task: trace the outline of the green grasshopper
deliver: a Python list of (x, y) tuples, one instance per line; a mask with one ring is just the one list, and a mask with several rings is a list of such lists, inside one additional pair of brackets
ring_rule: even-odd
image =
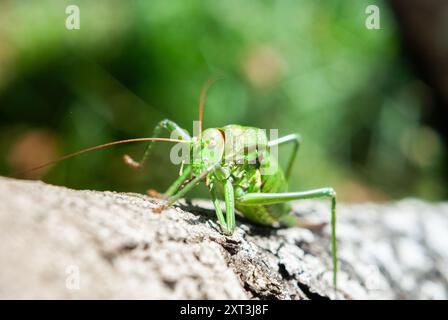
[[(199, 107), (199, 130), (197, 137), (191, 137), (186, 130), (170, 120), (163, 120), (157, 125), (152, 138), (140, 138), (116, 141), (82, 150), (26, 171), (35, 170), (68, 158), (97, 149), (123, 143), (143, 141), (150, 141), (141, 160), (137, 162), (128, 155), (123, 157), (126, 164), (134, 168), (141, 168), (147, 160), (155, 141), (168, 141), (187, 145), (187, 151), (193, 160), (186, 164), (183, 160), (179, 176), (169, 187), (164, 194), (153, 192), (149, 194), (166, 199), (165, 204), (153, 210), (160, 213), (185, 195), (204, 180), (209, 190), (219, 224), (224, 234), (231, 235), (235, 229), (235, 208), (249, 220), (257, 224), (272, 226), (297, 226), (311, 228), (316, 226), (301, 221), (291, 214), (292, 210), (289, 201), (302, 199), (331, 198), (331, 215), (333, 275), (333, 284), (336, 289), (337, 281), (336, 208), (336, 193), (333, 188), (323, 188), (299, 192), (287, 192), (287, 182), (290, 176), (293, 163), (301, 143), (301, 135), (293, 134), (269, 141), (265, 132), (259, 128), (230, 125), (220, 128), (210, 128), (202, 131), (203, 111), (206, 93), (212, 81), (207, 81), (202, 90)], [(271, 156), (270, 151), (273, 147), (290, 143), (294, 146), (285, 172), (278, 166), (277, 159)], [(161, 138), (162, 129), (177, 135), (178, 139)], [(224, 216), (218, 196), (219, 193), (223, 194), (226, 208)], [(275, 168), (267, 174), (265, 169)]]

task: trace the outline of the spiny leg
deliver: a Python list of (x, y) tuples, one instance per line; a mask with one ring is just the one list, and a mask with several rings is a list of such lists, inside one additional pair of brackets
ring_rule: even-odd
[(190, 191), (214, 169), (218, 165), (213, 165), (201, 172), (201, 174), (195, 177), (190, 181), (188, 183), (185, 187), (179, 190), (168, 198), (167, 202), (163, 205), (153, 210), (155, 212), (160, 213), (160, 212), (174, 204), (177, 200), (181, 198)]
[(209, 187), (212, 200), (213, 203), (215, 208), (215, 212), (218, 218), (218, 220), (224, 233), (228, 233), (228, 226), (224, 217), (223, 214), (220, 204), (220, 200), (218, 199), (216, 191), (213, 182)]
[[(190, 140), (191, 138), (186, 130), (182, 129), (179, 125), (172, 121), (168, 119), (164, 119), (156, 125), (153, 133), (153, 137), (161, 137), (162, 128), (170, 132), (177, 131), (183, 140)], [(187, 178), (191, 171), (190, 165), (188, 166), (178, 178), (174, 182), (167, 190), (166, 192), (162, 194), (157, 191), (153, 189), (150, 189), (146, 192), (151, 196), (157, 198), (165, 199), (175, 193), (179, 187)], [(123, 158), (126, 164), (135, 169), (142, 168), (144, 164), (148, 158), (152, 149), (153, 141), (148, 143), (142, 158), (138, 163), (128, 155), (126, 153)]]
[(170, 197), (168, 196), (172, 196), (179, 188), (182, 184), (186, 182), (191, 173), (191, 166), (189, 165), (187, 165), (184, 169), (182, 173), (168, 188), (165, 192), (164, 195)]
[(181, 175), (170, 185), (166, 191), (162, 194), (153, 189), (149, 189), (147, 193), (148, 193), (149, 196), (161, 199), (166, 199), (171, 196), (175, 194), (178, 189), (185, 183), (187, 182), (189, 177), (191, 173), (191, 167), (190, 165), (186, 165)]
[(286, 179), (289, 180), (290, 175), (292, 170), (292, 167), (300, 146), (302, 142), (302, 137), (298, 134), (289, 134), (289, 135), (279, 138), (275, 140), (269, 141), (269, 146), (279, 145), (281, 144), (293, 142), (294, 144), (293, 148), (287, 167), (285, 174)]
[[(191, 138), (187, 131), (174, 122), (168, 119), (164, 119), (156, 125), (152, 137), (160, 137), (162, 129), (164, 129), (170, 132), (176, 131), (182, 139), (187, 141), (192, 139)], [(123, 158), (126, 164), (135, 169), (142, 168), (144, 164), (148, 158), (150, 154), (154, 141), (150, 141), (147, 146), (143, 155), (140, 161), (136, 161), (127, 154), (124, 155)]]
[(235, 222), (235, 205), (234, 192), (232, 182), (231, 180), (226, 180), (225, 184), (224, 185), (224, 194), (226, 209), (226, 218), (228, 230), (228, 234), (232, 234), (234, 231), (236, 225)]
[(331, 198), (331, 218), (332, 240), (332, 249), (333, 271), (333, 282), (335, 289), (337, 285), (337, 254), (336, 231), (336, 193), (334, 189), (330, 188), (323, 188), (300, 192), (276, 193), (249, 193), (237, 199), (238, 203), (246, 205), (266, 205), (287, 202), (287, 201), (305, 199), (324, 198), (322, 197)]

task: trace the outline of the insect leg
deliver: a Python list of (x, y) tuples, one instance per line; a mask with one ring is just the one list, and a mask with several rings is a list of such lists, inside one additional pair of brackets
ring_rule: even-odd
[(336, 191), (332, 188), (322, 188), (318, 189), (300, 192), (276, 193), (249, 193), (237, 199), (238, 202), (245, 205), (265, 205), (285, 202), (287, 201), (303, 199), (324, 198), (331, 198), (331, 218), (332, 240), (333, 277), (333, 282), (335, 289), (337, 282), (337, 254), (336, 231)]
[(235, 203), (233, 186), (231, 180), (226, 180), (224, 187), (224, 193), (226, 209), (226, 217), (228, 229), (229, 234), (232, 234), (235, 228)]
[(279, 145), (281, 144), (293, 142), (294, 143), (293, 148), (293, 150), (289, 160), (288, 163), (285, 176), (287, 180), (289, 179), (291, 172), (294, 160), (295, 160), (297, 153), (302, 142), (302, 137), (298, 134), (290, 134), (288, 135), (275, 140), (269, 141), (269, 146)]
[(189, 165), (187, 165), (184, 169), (182, 174), (171, 184), (164, 194), (166, 196), (172, 196), (187, 179), (190, 175), (191, 171), (191, 166)]
[(165, 209), (169, 207), (173, 204), (179, 199), (181, 198), (190, 191), (213, 170), (216, 168), (217, 164), (215, 164), (202, 171), (201, 174), (197, 176), (192, 180), (183, 188), (179, 190), (168, 199), (166, 203), (158, 208), (154, 209), (154, 212), (161, 212)]
[[(164, 119), (156, 125), (153, 133), (153, 137), (160, 137), (162, 129), (164, 129), (170, 132), (176, 131), (182, 139), (187, 141), (192, 139), (191, 138), (187, 131), (174, 122), (168, 119)], [(132, 159), (129, 155), (124, 155), (124, 160), (126, 164), (132, 167), (137, 169), (143, 167), (143, 166), (150, 154), (153, 145), (153, 141), (150, 141), (147, 146), (143, 155), (140, 161), (136, 161)]]
[(191, 173), (191, 167), (190, 165), (186, 165), (182, 173), (168, 188), (164, 193), (159, 193), (157, 190), (153, 189), (149, 189), (147, 192), (148, 195), (152, 197), (162, 199), (166, 199), (176, 193), (184, 184), (188, 183), (188, 179)]
[(224, 218), (220, 204), (220, 202), (217, 196), (215, 188), (213, 184), (211, 184), (209, 188), (210, 190), (211, 195), (213, 204), (214, 204), (216, 214), (218, 218), (218, 220), (222, 228), (224, 233), (228, 233), (229, 231), (228, 226), (225, 219)]

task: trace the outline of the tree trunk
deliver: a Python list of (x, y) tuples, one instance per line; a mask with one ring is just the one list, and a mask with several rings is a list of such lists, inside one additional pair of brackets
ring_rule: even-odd
[[(91, 298), (192, 299), (323, 299), (334, 298), (330, 249), (330, 235), (328, 226), (319, 234), (300, 228), (278, 229), (252, 225), (243, 218), (237, 218), (237, 228), (233, 236), (224, 236), (219, 230), (211, 203), (205, 200), (196, 200), (189, 204), (184, 201), (159, 214), (151, 211), (162, 202), (139, 194), (73, 190), (38, 182), (0, 178), (0, 298), (59, 298), (66, 299)], [(382, 204), (339, 205), (337, 229), (339, 248), (338, 299), (448, 298), (448, 203), (429, 204), (416, 200), (405, 200), (396, 203)], [(295, 210), (311, 222), (329, 221), (329, 203), (317, 201), (294, 202)]]

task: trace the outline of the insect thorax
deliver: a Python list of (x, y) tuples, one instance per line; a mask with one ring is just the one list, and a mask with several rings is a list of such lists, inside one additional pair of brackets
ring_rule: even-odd
[(202, 134), (201, 140), (196, 142), (192, 147), (192, 161), (193, 172), (197, 175), (211, 165), (215, 164), (219, 164), (224, 168), (229, 168), (235, 165), (248, 165), (248, 168), (259, 168), (261, 164), (269, 158), (269, 151), (267, 135), (264, 130), (253, 127), (245, 127), (237, 125), (229, 125), (221, 128), (210, 128), (205, 130)]

